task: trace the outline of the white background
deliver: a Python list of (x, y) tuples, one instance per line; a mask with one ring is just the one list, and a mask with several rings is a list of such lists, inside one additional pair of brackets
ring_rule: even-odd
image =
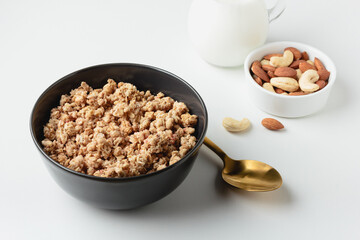
[[(322, 111), (312, 116), (295, 119), (280, 119), (287, 128), (282, 132), (270, 132), (260, 125), (262, 118), (270, 116), (259, 110), (248, 100), (242, 67), (229, 69), (213, 67), (204, 62), (193, 49), (187, 35), (187, 15), (191, 0), (159, 0), (67, 1), (10, 1), (0, 0), (0, 79), (1, 83), (0, 106), (0, 162), (0, 239), (221, 239), (360, 239), (360, 156), (359, 152), (360, 114), (359, 104), (360, 100), (359, 56), (360, 52), (359, 1), (311, 0), (301, 1), (289, 0), (285, 14), (271, 24), (267, 42), (285, 40), (303, 42), (319, 48), (333, 59), (337, 67), (338, 77), (327, 105)], [(257, 159), (276, 167), (283, 176), (284, 184), (278, 191), (263, 193), (250, 193), (231, 189), (221, 182), (220, 174), (221, 160), (206, 147), (202, 147), (198, 158), (188, 178), (170, 195), (152, 205), (129, 211), (110, 211), (93, 208), (72, 198), (59, 188), (47, 172), (29, 134), (29, 118), (31, 109), (37, 98), (52, 82), (74, 71), (88, 66), (111, 62), (134, 62), (152, 65), (168, 70), (183, 78), (196, 88), (206, 103), (209, 114), (208, 136), (234, 158)], [(252, 128), (245, 133), (233, 134), (226, 132), (221, 125), (222, 118), (227, 116), (237, 118), (248, 117), (252, 123)]]

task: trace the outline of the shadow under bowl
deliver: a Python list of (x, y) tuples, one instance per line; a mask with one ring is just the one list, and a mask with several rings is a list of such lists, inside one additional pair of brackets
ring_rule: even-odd
[[(198, 154), (199, 149), (203, 142), (207, 128), (208, 120), (207, 110), (202, 99), (195, 89), (176, 75), (155, 67), (145, 65), (128, 63), (113, 63), (89, 67), (70, 74), (57, 81), (45, 90), (34, 105), (30, 120), (30, 129), (33, 140), (49, 172), (58, 185), (69, 194), (77, 199), (99, 208), (112, 209), (130, 209), (146, 205), (163, 198), (180, 185), (189, 173)], [(144, 175), (122, 178), (106, 178), (87, 175), (68, 169), (49, 157), (43, 150), (41, 142), (44, 138), (43, 128), (49, 119), (51, 109), (59, 105), (61, 95), (67, 94), (73, 89), (78, 87), (83, 80), (93, 88), (102, 88), (110, 77), (117, 82), (127, 82), (135, 85), (138, 90), (149, 90), (154, 94), (162, 92), (176, 100), (184, 102), (190, 109), (190, 113), (198, 115), (198, 121), (194, 135), (197, 140), (195, 147), (187, 153), (185, 157), (173, 165), (159, 171)]]

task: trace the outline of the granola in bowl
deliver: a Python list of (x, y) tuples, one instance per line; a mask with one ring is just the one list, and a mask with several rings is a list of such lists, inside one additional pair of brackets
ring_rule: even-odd
[(190, 114), (186, 105), (182, 102), (178, 102), (160, 92), (156, 96), (147, 91), (139, 91), (133, 84), (121, 82), (117, 83), (110, 78), (107, 84), (101, 89), (93, 89), (83, 81), (78, 88), (72, 90), (70, 94), (61, 96), (60, 105), (52, 109), (49, 121), (44, 127), (44, 134), (45, 138), (42, 142), (45, 151), (50, 157), (69, 169), (90, 175), (111, 178), (128, 177), (141, 175), (160, 170), (180, 160), (190, 150), (196, 145), (196, 137), (192, 135), (195, 131), (195, 126), (197, 122), (197, 116)]

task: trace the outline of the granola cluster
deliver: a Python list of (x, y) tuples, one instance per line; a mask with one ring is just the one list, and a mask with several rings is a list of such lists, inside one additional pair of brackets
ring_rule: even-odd
[(102, 89), (93, 89), (83, 81), (80, 87), (72, 90), (69, 95), (62, 95), (59, 106), (51, 110), (50, 120), (44, 127), (44, 134), (45, 138), (42, 143), (47, 154), (62, 165), (73, 170), (90, 175), (113, 178), (135, 176), (160, 170), (180, 160), (196, 143), (196, 139), (193, 135), (197, 121), (197, 115), (191, 115), (186, 105), (182, 102), (178, 102), (169, 97), (165, 97), (163, 93), (159, 93), (155, 96), (148, 91), (139, 91), (133, 84), (121, 82), (117, 83), (111, 78)]

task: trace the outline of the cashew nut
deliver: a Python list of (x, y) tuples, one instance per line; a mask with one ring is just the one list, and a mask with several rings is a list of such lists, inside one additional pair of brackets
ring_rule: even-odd
[(240, 121), (237, 120), (229, 117), (225, 117), (222, 123), (224, 128), (228, 131), (232, 132), (236, 132), (243, 131), (250, 127), (250, 121), (246, 118), (244, 118)]
[(275, 91), (272, 84), (271, 84), (267, 82), (266, 81), (263, 85), (263, 88), (271, 92), (274, 92), (275, 94)]
[(310, 60), (307, 60), (307, 62), (313, 66), (315, 66), (314, 62)]
[(270, 65), (270, 61), (265, 59), (264, 59), (263, 60), (262, 59), (260, 63), (262, 64), (260, 65)]
[(272, 85), (286, 91), (291, 92), (295, 91), (299, 88), (299, 84), (298, 83), (295, 79), (288, 77), (274, 77), (276, 78), (271, 78), (270, 82), (271, 84)]
[(301, 79), (300, 78), (302, 74), (302, 71), (300, 69), (296, 69), (297, 77), (297, 79)]
[(318, 90), (320, 86), (314, 83), (319, 79), (319, 76), (316, 70), (314, 70), (310, 69), (303, 73), (299, 80), (299, 84), (302, 91), (309, 93), (310, 92), (314, 92)]
[(283, 55), (284, 56), (280, 57), (274, 56), (270, 58), (270, 65), (274, 66), (275, 67), (288, 67), (293, 61), (294, 57), (293, 53), (289, 50), (286, 50)]

